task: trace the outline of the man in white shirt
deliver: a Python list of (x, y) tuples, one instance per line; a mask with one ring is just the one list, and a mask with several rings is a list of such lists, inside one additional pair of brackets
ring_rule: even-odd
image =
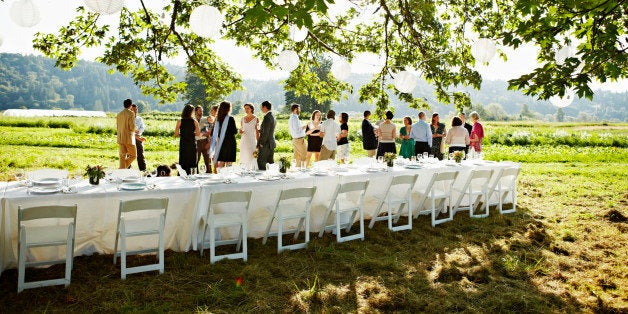
[(321, 124), (321, 128), (320, 135), (323, 138), (319, 160), (326, 160), (330, 159), (334, 160), (337, 147), (337, 143), (339, 135), (341, 131), (340, 125), (335, 121), (335, 111), (329, 110), (327, 114), (327, 119)]
[(306, 161), (307, 151), (306, 153), (305, 136), (305, 131), (306, 125), (302, 125), (299, 119), (300, 109), (300, 104), (293, 104), (291, 107), (291, 114), (289, 120), (289, 131), (291, 135), (292, 139), (294, 154), (294, 158), (299, 166)]
[(430, 153), (432, 144), (432, 134), (430, 126), (425, 120), (427, 115), (422, 111), (418, 113), (419, 120), (411, 126), (410, 138), (415, 139), (415, 155), (421, 154), (425, 152)]
[(135, 115), (135, 121), (136, 129), (135, 133), (136, 145), (136, 150), (138, 167), (140, 171), (146, 171), (146, 163), (144, 155), (143, 143), (146, 139), (142, 135), (145, 130), (145, 125), (142, 118), (137, 114), (138, 112), (137, 105), (132, 103), (131, 107), (131, 111), (133, 111)]
[(197, 155), (197, 162), (201, 162), (200, 161), (201, 154), (203, 156), (203, 160), (205, 167), (205, 173), (211, 173), (211, 163), (209, 153), (209, 148), (207, 136), (208, 128), (207, 121), (207, 117), (203, 117), (204, 110), (202, 106), (198, 105), (195, 108), (195, 118), (199, 125), (199, 129), (201, 133), (201, 136), (195, 136), (196, 141)]

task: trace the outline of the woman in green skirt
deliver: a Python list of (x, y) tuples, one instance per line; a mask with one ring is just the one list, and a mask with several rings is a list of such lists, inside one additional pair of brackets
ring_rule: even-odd
[(414, 155), (414, 140), (410, 136), (412, 121), (410, 117), (406, 116), (403, 120), (404, 126), (400, 130), (400, 137), (402, 140), (400, 151), (400, 155), (404, 158), (409, 158)]

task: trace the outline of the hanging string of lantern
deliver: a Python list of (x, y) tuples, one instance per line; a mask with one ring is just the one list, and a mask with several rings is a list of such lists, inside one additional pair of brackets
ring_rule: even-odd
[(31, 27), (37, 25), (41, 21), (41, 17), (39, 9), (32, 0), (18, 0), (13, 2), (10, 8), (10, 16), (13, 22), (18, 25), (24, 27)]
[(351, 67), (350, 63), (348, 62), (344, 59), (340, 59), (338, 60), (333, 62), (333, 63), (330, 70), (333, 76), (338, 80), (343, 80), (347, 79), (350, 75), (352, 70)]
[(90, 10), (96, 13), (106, 15), (110, 15), (116, 13), (120, 11), (124, 5), (124, 0), (85, 0), (85, 3)]
[(200, 5), (193, 10), (190, 15), (189, 22), (190, 29), (196, 34), (201, 37), (211, 39), (215, 38), (220, 35), (220, 32), (225, 19), (218, 9), (212, 6), (206, 5)]
[(481, 38), (474, 42), (471, 48), (471, 53), (476, 60), (482, 64), (487, 63), (493, 58), (496, 52), (496, 47), (492, 40), (485, 38)]
[(558, 95), (555, 95), (549, 98), (550, 103), (555, 106), (559, 108), (564, 108), (568, 106), (573, 102), (575, 97), (575, 93), (573, 89), (567, 89), (562, 97)]
[(416, 75), (409, 71), (405, 70), (397, 73), (394, 79), (393, 84), (397, 90), (403, 93), (411, 93), (415, 88), (418, 84), (418, 79)]

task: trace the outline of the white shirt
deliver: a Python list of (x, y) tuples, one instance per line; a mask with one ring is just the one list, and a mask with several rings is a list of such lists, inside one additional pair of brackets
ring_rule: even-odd
[(337, 142), (336, 139), (337, 135), (341, 133), (341, 129), (339, 124), (333, 119), (326, 119), (320, 126), (321, 131), (325, 134), (322, 141), (322, 145), (323, 145), (329, 150), (336, 150), (337, 146)]
[(136, 115), (135, 118), (135, 122), (136, 128), (138, 131), (138, 136), (141, 136), (145, 130), (145, 126), (142, 118), (141, 117)]
[(467, 130), (462, 126), (455, 126), (448, 131), (446, 136), (445, 141), (450, 147), (466, 147), (470, 142), (469, 134)]
[(301, 138), (305, 136), (305, 131), (302, 127), (301, 123), (297, 114), (292, 113), (290, 116), (289, 121), (289, 131), (293, 139), (296, 138)]
[(432, 134), (430, 126), (423, 120), (419, 119), (419, 121), (413, 124), (411, 128), (410, 138), (414, 139), (417, 142), (427, 142), (430, 147), (432, 146)]

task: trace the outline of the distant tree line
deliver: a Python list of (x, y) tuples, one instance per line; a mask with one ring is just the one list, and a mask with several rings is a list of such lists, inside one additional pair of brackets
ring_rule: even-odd
[[(114, 71), (110, 74), (108, 68), (100, 63), (84, 61), (68, 72), (54, 67), (54, 60), (39, 56), (2, 53), (0, 57), (0, 110), (15, 108), (44, 109), (78, 109), (114, 112), (120, 109), (125, 98), (132, 98), (140, 107), (140, 111), (179, 111), (186, 102), (203, 105), (206, 109), (223, 99), (206, 99), (201, 84), (194, 84), (194, 76), (186, 76), (185, 68), (170, 65), (180, 80), (188, 81), (190, 87), (186, 95), (181, 95), (175, 103), (159, 105), (152, 97), (143, 95), (130, 78)], [(469, 88), (460, 88), (470, 93), (473, 106), (464, 110), (475, 110), (481, 113), (483, 120), (511, 120), (584, 121), (628, 121), (628, 92), (616, 93), (598, 90), (592, 101), (577, 98), (570, 107), (559, 110), (546, 101), (539, 101), (518, 91), (507, 90), (507, 83), (503, 81), (484, 81), (480, 92)], [(317, 103), (306, 94), (297, 96), (294, 92), (285, 92), (281, 80), (243, 80), (243, 89), (224, 97), (234, 105), (234, 113), (238, 113), (246, 102), (257, 106), (265, 100), (271, 101), (276, 111), (289, 112), (286, 107), (293, 103), (301, 103), (305, 115), (316, 109), (323, 111), (332, 108), (338, 112), (342, 111), (360, 113), (365, 110), (373, 110), (374, 105), (359, 102), (357, 93), (347, 93), (344, 99), (338, 102)], [(440, 104), (433, 97), (433, 87), (422, 80), (412, 93), (417, 97), (424, 97), (431, 106), (430, 112), (436, 111), (444, 115), (456, 112), (452, 104)], [(391, 104), (396, 117), (415, 116), (417, 111), (391, 97)], [(370, 79), (369, 74), (352, 74), (347, 81), (356, 88)], [(330, 64), (322, 60), (320, 68), (312, 70), (323, 79), (328, 75)]]

